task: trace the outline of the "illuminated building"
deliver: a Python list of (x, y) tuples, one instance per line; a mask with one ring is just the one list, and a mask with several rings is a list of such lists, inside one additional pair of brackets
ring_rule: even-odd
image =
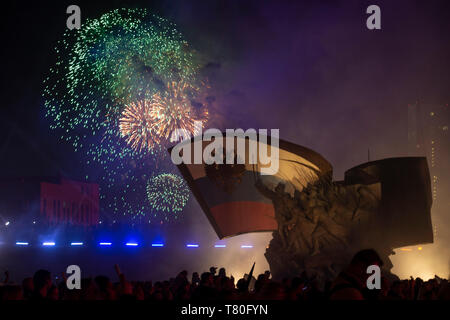
[(34, 220), (34, 219), (51, 224), (68, 224), (84, 226), (92, 226), (97, 224), (99, 219), (99, 188), (97, 184), (93, 183), (75, 181), (64, 178), (6, 178), (0, 180), (0, 214), (2, 219), (10, 221), (22, 221), (24, 217)]
[(450, 224), (450, 217), (449, 213), (450, 203), (450, 198), (448, 195), (450, 191), (450, 152), (449, 127), (450, 121), (448, 104), (435, 105), (416, 102), (417, 103), (408, 105), (408, 154), (414, 156), (427, 156), (430, 171), (432, 186), (433, 205), (432, 210), (432, 215), (434, 222), (434, 235), (436, 240), (437, 232), (437, 227), (442, 228)]

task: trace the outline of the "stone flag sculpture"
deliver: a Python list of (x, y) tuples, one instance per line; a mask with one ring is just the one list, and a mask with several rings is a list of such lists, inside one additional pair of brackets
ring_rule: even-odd
[[(279, 181), (288, 184), (292, 192), (296, 189), (302, 189), (307, 183), (317, 179), (321, 175), (331, 174), (332, 169), (330, 164), (319, 154), (309, 149), (285, 141), (279, 140), (277, 152), (271, 151), (279, 156), (271, 161), (278, 161), (279, 166), (276, 174), (272, 175), (260, 176), (260, 170), (265, 167), (258, 161), (252, 164), (249, 158), (249, 138), (235, 137), (235, 146), (242, 140), (245, 144), (245, 159), (244, 163), (226, 164), (206, 164), (205, 162), (194, 164), (181, 163), (178, 167), (194, 195), (220, 239), (223, 238), (251, 232), (257, 232), (272, 231), (277, 229), (277, 223), (275, 216), (274, 204), (255, 187), (255, 183), (258, 176), (269, 185), (274, 187)], [(259, 147), (268, 147), (262, 142), (258, 134)], [(202, 152), (210, 142), (202, 141)], [(192, 139), (190, 147), (194, 150), (194, 139)], [(237, 161), (238, 156), (234, 155)]]
[[(178, 167), (217, 234), (221, 238), (252, 232), (273, 231), (273, 237), (265, 254), (274, 276), (279, 277), (296, 275), (305, 270), (316, 274), (323, 280), (334, 277), (356, 251), (365, 248), (375, 248), (385, 262), (385, 270), (390, 271), (392, 265), (388, 257), (397, 247), (433, 242), (433, 237), (430, 212), (432, 202), (430, 177), (426, 159), (421, 157), (390, 158), (362, 164), (346, 171), (344, 181), (332, 181), (332, 166), (319, 154), (307, 148), (280, 140), (275, 149), (279, 166), (278, 171), (271, 175), (261, 175), (263, 165), (258, 161), (250, 163), (248, 149), (250, 139), (245, 137), (235, 137), (235, 142), (244, 139), (247, 152), (240, 163), (229, 164), (181, 163)], [(212, 142), (202, 141), (201, 146), (203, 151)], [(183, 142), (193, 148), (193, 140)]]

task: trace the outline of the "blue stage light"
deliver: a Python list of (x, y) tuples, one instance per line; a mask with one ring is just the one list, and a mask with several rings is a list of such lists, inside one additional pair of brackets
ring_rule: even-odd
[(110, 246), (113, 244), (110, 242), (100, 242), (99, 245), (102, 246)]
[(138, 243), (132, 242), (128, 242), (127, 241), (126, 246), (138, 246)]
[(154, 247), (164, 247), (164, 244), (162, 243), (152, 243), (151, 246)]
[(82, 246), (83, 244), (83, 242), (71, 242), (71, 246)]
[(42, 245), (45, 246), (55, 246), (55, 242), (43, 242)]
[(241, 248), (253, 248), (253, 246), (251, 245), (241, 245)]
[(223, 244), (217, 244), (213, 247), (220, 248), (224, 248), (227, 246)]
[(27, 246), (30, 244), (27, 242), (16, 242), (16, 245), (23, 246)]
[(197, 244), (187, 244), (186, 247), (192, 248), (196, 248), (200, 246)]

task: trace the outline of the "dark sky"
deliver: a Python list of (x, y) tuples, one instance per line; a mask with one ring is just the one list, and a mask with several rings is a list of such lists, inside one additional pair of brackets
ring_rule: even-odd
[[(447, 1), (298, 1), (294, 2), (270, 1), (110, 1), (104, 2), (76, 1), (81, 8), (83, 18), (94, 18), (111, 9), (119, 7), (145, 7), (175, 22), (191, 44), (213, 62), (219, 63), (218, 76), (222, 98), (220, 107), (226, 118), (228, 126), (278, 128), (282, 138), (307, 146), (324, 155), (335, 167), (335, 177), (341, 178), (344, 170), (367, 159), (367, 148), (371, 149), (372, 158), (405, 155), (406, 123), (406, 105), (419, 99), (428, 103), (440, 103), (449, 101), (450, 19)], [(1, 31), (2, 89), (0, 151), (2, 166), (1, 175), (20, 174), (53, 174), (58, 171), (70, 173), (79, 166), (69, 147), (61, 143), (48, 128), (48, 124), (43, 117), (42, 79), (54, 61), (53, 48), (65, 29), (65, 8), (73, 2), (59, 1), (55, 4), (45, 2), (25, 4), (17, 2), (2, 10)], [(365, 26), (365, 8), (375, 2), (382, 9), (382, 31), (368, 31)]]

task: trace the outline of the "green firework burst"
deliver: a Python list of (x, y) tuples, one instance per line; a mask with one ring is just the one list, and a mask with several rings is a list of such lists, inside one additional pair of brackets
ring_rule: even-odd
[(159, 212), (165, 213), (165, 220), (167, 220), (171, 217), (177, 218), (178, 213), (182, 211), (189, 198), (189, 192), (183, 178), (176, 174), (164, 173), (152, 177), (148, 180), (147, 187), (147, 195), (150, 206)]
[[(137, 151), (130, 147), (119, 135), (119, 118), (126, 105), (139, 99), (146, 99), (163, 90), (168, 82), (174, 81), (195, 82), (199, 67), (196, 59), (196, 55), (173, 24), (163, 18), (150, 14), (144, 9), (118, 9), (107, 13), (96, 19), (87, 19), (80, 30), (67, 30), (55, 49), (57, 56), (56, 62), (45, 79), (43, 95), (47, 118), (50, 120), (50, 127), (55, 130), (62, 140), (69, 142), (75, 150), (83, 155), (83, 161), (90, 166), (96, 164), (102, 169), (96, 171), (101, 189), (102, 206), (114, 213), (134, 216), (144, 216), (152, 210), (146, 201), (146, 174), (161, 166), (157, 163), (168, 159), (166, 149), (158, 144), (154, 148)], [(134, 200), (129, 201), (131, 193)]]

